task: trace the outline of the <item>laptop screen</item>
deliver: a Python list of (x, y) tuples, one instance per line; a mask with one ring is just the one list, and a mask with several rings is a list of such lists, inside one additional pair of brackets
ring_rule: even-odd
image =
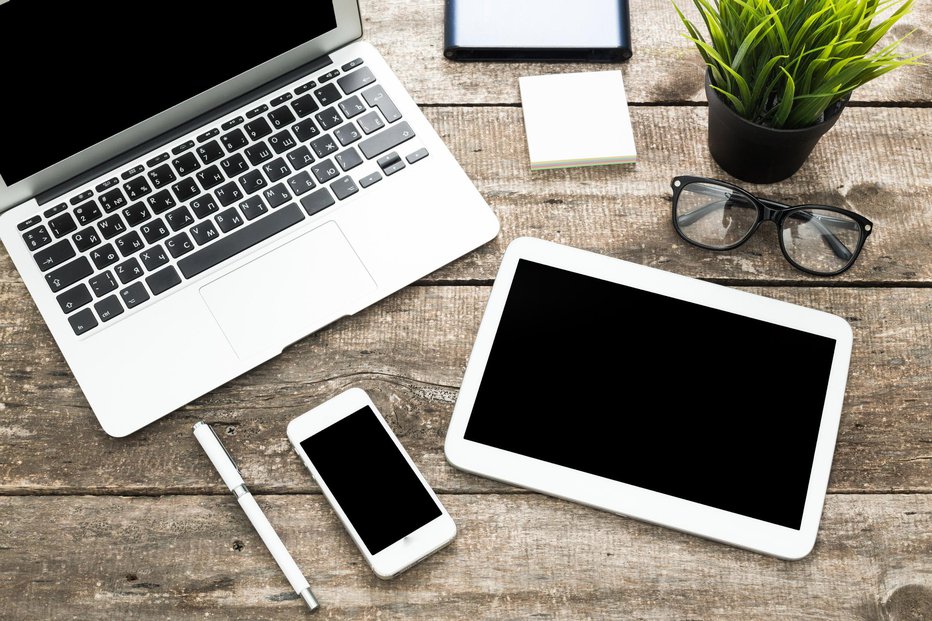
[(234, 3), (218, 0), (199, 0), (194, 11), (190, 0), (144, 0), (140, 2), (54, 2), (50, 0), (12, 0), (0, 3), (0, 64), (2, 139), (0, 143), (0, 176), (10, 186), (113, 135), (325, 33), (337, 27), (332, 2), (271, 0), (249, 3)]

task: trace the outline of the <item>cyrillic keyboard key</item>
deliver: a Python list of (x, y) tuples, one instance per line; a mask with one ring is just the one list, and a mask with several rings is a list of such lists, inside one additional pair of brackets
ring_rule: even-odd
[(348, 145), (360, 139), (361, 135), (353, 123), (348, 123), (347, 125), (337, 128), (334, 132), (334, 134), (343, 146)]
[(153, 294), (157, 296), (181, 283), (181, 279), (176, 271), (171, 265), (162, 270), (146, 278), (146, 283)]
[(143, 276), (144, 273), (142, 267), (134, 257), (115, 266), (114, 270), (121, 283), (125, 285)]
[(79, 252), (84, 252), (101, 243), (101, 239), (96, 230), (92, 226), (76, 233), (72, 236), (72, 240)]
[(281, 154), (297, 146), (297, 142), (287, 129), (269, 137), (268, 141), (276, 154)]
[(305, 142), (319, 135), (319, 131), (312, 119), (306, 119), (294, 125), (291, 128), (297, 138), (301, 142)]
[(121, 212), (130, 227), (134, 227), (149, 219), (151, 215), (149, 211), (142, 202), (138, 202), (126, 208)]
[(221, 165), (228, 178), (232, 178), (244, 172), (249, 169), (249, 166), (241, 154), (236, 154), (220, 162)]
[(203, 164), (208, 165), (220, 159), (224, 156), (224, 152), (219, 143), (215, 140), (212, 141), (197, 148), (197, 152)]
[(287, 156), (292, 168), (296, 171), (300, 170), (313, 163), (314, 159), (310, 152), (306, 146), (303, 146), (290, 152), (289, 152)]
[(338, 170), (332, 160), (328, 159), (321, 161), (311, 167), (311, 171), (317, 179), (319, 183), (325, 183), (338, 175)]
[(239, 204), (239, 208), (248, 222), (260, 216), (268, 211), (263, 202), (261, 196), (253, 196)]
[(60, 295), (56, 298), (63, 312), (69, 314), (84, 306), (92, 301), (92, 297), (89, 291), (85, 285), (81, 284)]
[(119, 214), (115, 214), (99, 222), (97, 226), (104, 238), (109, 240), (125, 232), (127, 229)]
[(180, 260), (177, 265), (186, 278), (191, 278), (238, 254), (302, 221), (305, 217), (297, 205), (292, 203), (219, 240)]
[(302, 172), (292, 177), (288, 181), (289, 187), (296, 196), (299, 196), (316, 187), (315, 183), (310, 176), (308, 172), (302, 170)]
[(338, 147), (336, 142), (331, 135), (326, 135), (311, 142), (311, 146), (314, 150), (318, 157), (325, 157), (336, 151)]
[(262, 168), (270, 182), (275, 182), (289, 175), (291, 171), (287, 164), (285, 163), (284, 158), (279, 157), (263, 166)]
[(385, 124), (380, 117), (378, 112), (374, 111), (358, 119), (357, 123), (364, 133), (370, 134), (382, 128)]
[(185, 255), (195, 249), (194, 246), (187, 234), (183, 232), (165, 241), (165, 246), (174, 259)]
[(145, 200), (154, 213), (158, 215), (178, 205), (168, 189), (164, 189), (151, 196)]
[(241, 191), (235, 182), (231, 182), (216, 189), (214, 193), (218, 200), (222, 206), (227, 206), (242, 199), (243, 195)]
[(165, 264), (169, 261), (169, 257), (160, 244), (151, 248), (147, 249), (140, 254), (140, 257), (146, 269), (151, 272)]
[(409, 140), (415, 136), (414, 132), (407, 122), (402, 122), (397, 125), (386, 129), (361, 142), (358, 146), (367, 159), (371, 159)]
[(189, 204), (194, 214), (199, 220), (219, 210), (219, 207), (216, 202), (210, 194), (207, 194), (191, 201)]
[(335, 159), (342, 169), (343, 171), (347, 171), (363, 163), (362, 159), (355, 148), (350, 147), (350, 148), (343, 151), (335, 156)]
[(206, 169), (197, 173), (196, 177), (200, 183), (201, 187), (206, 191), (222, 183), (225, 179), (224, 175), (216, 165), (213, 165)]
[(116, 295), (113, 295), (95, 304), (94, 308), (103, 322), (106, 322), (125, 312)]
[(210, 242), (217, 238), (219, 234), (213, 224), (209, 220), (207, 221), (201, 222), (191, 227), (189, 231), (195, 242), (200, 246)]
[(144, 244), (136, 231), (130, 231), (130, 232), (116, 240), (115, 244), (122, 256), (127, 257), (137, 252), (143, 248)]
[(146, 241), (150, 244), (162, 239), (169, 234), (169, 230), (161, 219), (157, 219), (143, 225), (140, 229)]
[(91, 309), (85, 309), (68, 318), (69, 322), (77, 336), (79, 336), (91, 330), (99, 325), (97, 320)]
[(247, 195), (251, 194), (267, 186), (267, 184), (260, 170), (253, 170), (239, 178), (240, 183)]
[(311, 216), (335, 204), (335, 200), (326, 188), (322, 188), (301, 199), (301, 203), (308, 215)]
[(376, 79), (368, 67), (363, 67), (337, 80), (337, 83), (347, 96), (360, 89), (373, 83)]
[(179, 202), (185, 202), (190, 199), (199, 194), (201, 191), (194, 179), (186, 179), (173, 185), (172, 189)]
[(241, 216), (234, 206), (217, 215), (215, 219), (221, 230), (225, 233), (241, 226), (244, 222)]
[(74, 257), (76, 253), (70, 241), (66, 239), (64, 239), (36, 253), (34, 257), (39, 268), (43, 273), (64, 263)]
[(169, 226), (176, 232), (186, 227), (195, 221), (187, 207), (181, 207), (169, 213), (164, 217)]
[(271, 208), (274, 209), (284, 204), (291, 199), (291, 196), (283, 183), (279, 183), (263, 191), (263, 195), (266, 201)]
[(232, 153), (248, 144), (248, 140), (240, 128), (226, 134), (221, 137), (221, 140), (228, 152)]
[(111, 213), (116, 210), (124, 208), (127, 204), (127, 201), (121, 189), (115, 188), (103, 194), (99, 198), (100, 204), (107, 213)]
[(349, 119), (354, 117), (364, 112), (366, 109), (357, 96), (355, 95), (345, 100), (340, 102), (339, 106), (344, 115)]
[(329, 107), (314, 116), (315, 118), (322, 129), (327, 130), (337, 126), (343, 122), (343, 119), (337, 111), (335, 107)]
[(370, 107), (377, 107), (388, 122), (392, 123), (400, 119), (402, 116), (392, 100), (387, 95), (380, 85), (375, 85), (362, 93), (362, 95)]
[(252, 165), (256, 166), (269, 159), (273, 156), (272, 151), (264, 141), (249, 146), (244, 152)]
[(97, 269), (102, 269), (116, 262), (119, 258), (119, 256), (114, 248), (111, 244), (106, 244), (106, 245), (92, 251), (90, 255)]
[(136, 283), (120, 291), (120, 296), (127, 309), (131, 309), (149, 300), (150, 297), (142, 283)]
[(188, 152), (173, 160), (172, 165), (181, 177), (185, 176), (199, 169), (200, 168), (200, 164), (196, 156), (193, 152)]

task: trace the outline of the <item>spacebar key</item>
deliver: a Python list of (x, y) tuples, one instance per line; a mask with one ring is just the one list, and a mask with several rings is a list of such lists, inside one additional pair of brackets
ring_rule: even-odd
[(372, 137), (360, 143), (359, 146), (368, 160), (402, 144), (416, 135), (407, 122), (403, 122), (377, 133)]
[(202, 249), (181, 259), (178, 263), (179, 268), (186, 278), (191, 278), (273, 236), (305, 219), (303, 213), (297, 204), (293, 203), (281, 209), (272, 213)]

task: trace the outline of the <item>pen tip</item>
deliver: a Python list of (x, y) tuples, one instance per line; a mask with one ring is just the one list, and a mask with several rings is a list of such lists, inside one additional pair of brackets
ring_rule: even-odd
[(314, 612), (319, 609), (319, 604), (312, 592), (311, 593), (310, 588), (304, 588), (300, 593), (301, 597), (303, 598), (311, 612)]

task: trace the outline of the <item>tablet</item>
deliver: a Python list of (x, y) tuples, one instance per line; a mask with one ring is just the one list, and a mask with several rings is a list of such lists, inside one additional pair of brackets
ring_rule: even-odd
[(800, 559), (814, 547), (840, 419), (852, 343), (850, 326), (838, 316), (537, 239), (522, 238), (509, 245), (491, 293), (444, 443), (448, 462), (464, 471), (785, 559)]

